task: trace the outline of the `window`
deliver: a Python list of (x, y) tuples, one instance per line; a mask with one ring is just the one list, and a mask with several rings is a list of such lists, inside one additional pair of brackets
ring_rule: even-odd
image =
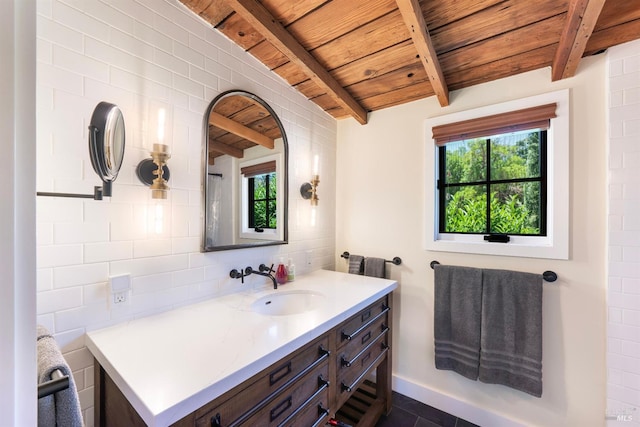
[[(432, 118), (426, 121), (427, 143), (426, 156), (427, 160), (425, 248), (429, 250), (497, 255), (563, 259), (568, 259), (569, 197), (569, 90), (563, 90), (528, 98)], [(509, 236), (508, 243), (501, 242), (500, 237)]]
[(458, 141), (445, 144), (438, 148), (438, 211), (440, 233), (462, 233), (546, 236), (546, 130), (535, 129), (526, 131)]
[(250, 177), (248, 180), (249, 192), (248, 190), (249, 199), (248, 208), (249, 228), (253, 228), (257, 233), (261, 229), (275, 229), (277, 226), (277, 216), (276, 218), (277, 206), (276, 201), (277, 189), (276, 172), (271, 172)]

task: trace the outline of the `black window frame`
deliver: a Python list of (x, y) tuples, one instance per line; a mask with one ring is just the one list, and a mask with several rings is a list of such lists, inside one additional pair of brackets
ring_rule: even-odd
[[(269, 172), (271, 173), (257, 175), (247, 178), (248, 182), (248, 202), (247, 206), (248, 210), (248, 227), (255, 230), (262, 229), (277, 229), (277, 227), (269, 227), (269, 219), (272, 214), (277, 214), (277, 195), (271, 196), (270, 186), (272, 177), (277, 179), (276, 176), (276, 172)], [(255, 216), (255, 208), (257, 202), (265, 202), (266, 226), (256, 226)], [(255, 197), (255, 179), (263, 176), (265, 176), (265, 197), (257, 199)]]
[[(547, 237), (547, 182), (548, 178), (547, 171), (547, 152), (548, 148), (547, 139), (547, 129), (538, 129), (539, 135), (540, 163), (540, 176), (532, 178), (527, 178), (491, 180), (491, 138), (486, 136), (486, 153), (487, 161), (484, 180), (471, 182), (457, 183), (446, 183), (446, 144), (438, 146), (438, 177), (437, 181), (438, 199), (438, 233), (443, 234), (486, 235), (494, 234), (491, 230), (491, 196), (491, 185), (528, 182), (540, 182), (540, 227), (539, 234), (529, 234), (507, 233), (511, 236)], [(486, 231), (479, 232), (446, 231), (446, 188), (453, 187), (469, 187), (469, 186), (485, 185), (486, 189)]]

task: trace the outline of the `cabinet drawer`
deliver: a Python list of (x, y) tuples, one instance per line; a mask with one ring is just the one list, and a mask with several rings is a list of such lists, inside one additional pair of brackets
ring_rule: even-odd
[(251, 425), (245, 422), (264, 410), (271, 405), (272, 400), (277, 399), (280, 394), (290, 389), (293, 384), (299, 385), (301, 380), (313, 379), (316, 385), (318, 375), (323, 374), (324, 378), (328, 378), (328, 338), (326, 334), (325, 336), (302, 349), (291, 354), (233, 390), (232, 394), (227, 394), (198, 410), (196, 425), (201, 426), (213, 426), (211, 419), (218, 416), (223, 426), (238, 425)]
[(375, 322), (368, 324), (366, 328), (356, 337), (349, 341), (338, 353), (337, 367), (339, 374), (351, 366), (357, 363), (366, 353), (368, 348), (374, 342), (379, 340), (388, 330), (388, 324), (386, 315), (378, 317)]
[(372, 324), (381, 318), (387, 316), (387, 313), (390, 309), (387, 301), (387, 297), (384, 297), (359, 312), (341, 325), (337, 337), (337, 345), (338, 349), (357, 338), (366, 331), (368, 326)]
[(348, 366), (339, 362), (338, 375), (338, 396), (345, 395), (352, 391), (368, 372), (382, 360), (387, 352), (388, 348), (387, 337), (387, 332), (383, 331), (376, 339), (366, 346), (356, 355), (350, 361)]
[(307, 375), (303, 380), (297, 382), (294, 386), (275, 396), (265, 408), (246, 421), (238, 425), (249, 427), (259, 426), (272, 427), (299, 425), (311, 425), (309, 424), (303, 424), (297, 421), (305, 413), (308, 417), (308, 412), (313, 404), (315, 411), (314, 423), (319, 417), (318, 410), (318, 403), (323, 402), (326, 406), (328, 398), (328, 389), (329, 385), (328, 378), (328, 364), (326, 361), (322, 367)]

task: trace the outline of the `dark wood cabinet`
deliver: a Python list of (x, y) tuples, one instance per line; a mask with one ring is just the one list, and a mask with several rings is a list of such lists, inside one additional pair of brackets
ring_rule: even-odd
[[(392, 294), (388, 294), (347, 320), (230, 390), (173, 424), (177, 427), (190, 426), (224, 427), (247, 426), (263, 426), (267, 427), (294, 426), (308, 427), (324, 425), (333, 416), (353, 426), (365, 427), (373, 425), (382, 413), (388, 413), (391, 407), (391, 304)], [(96, 360), (95, 379), (95, 425), (100, 426), (144, 426), (144, 423)]]

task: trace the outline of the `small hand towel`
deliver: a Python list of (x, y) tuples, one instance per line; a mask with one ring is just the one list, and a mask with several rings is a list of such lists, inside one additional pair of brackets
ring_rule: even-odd
[(434, 312), (435, 364), (437, 369), (450, 370), (475, 381), (478, 377), (480, 354), (480, 332), (482, 284), (482, 270), (476, 268), (435, 265)]
[(479, 380), (486, 383), (500, 384), (540, 397), (542, 393), (542, 280), (540, 275), (510, 271), (484, 269), (483, 274), (483, 300), (481, 332), (481, 347)]
[(364, 275), (372, 277), (385, 278), (385, 260), (382, 258), (368, 257), (364, 259)]
[(364, 257), (360, 255), (349, 255), (348, 262), (348, 272), (349, 274), (353, 274), (362, 275), (363, 273), (363, 265)]
[(38, 325), (37, 330), (37, 351), (38, 383), (50, 381), (52, 372), (59, 369), (63, 375), (69, 375), (69, 388), (48, 396), (38, 399), (38, 427), (83, 427), (83, 421), (79, 399), (71, 370), (61, 353), (55, 340), (44, 326)]

